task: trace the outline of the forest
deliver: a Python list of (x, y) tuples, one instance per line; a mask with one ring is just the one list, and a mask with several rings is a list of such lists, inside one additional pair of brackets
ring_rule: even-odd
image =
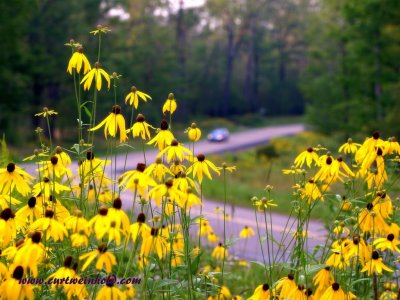
[[(109, 27), (112, 38), (104, 36), (101, 50), (107, 54), (101, 64), (106, 72), (122, 75), (117, 93), (121, 103), (133, 86), (151, 95), (154, 103), (163, 103), (172, 91), (181, 106), (176, 118), (185, 124), (195, 118), (247, 116), (251, 118), (304, 115), (306, 121), (314, 130), (329, 134), (336, 133), (344, 137), (353, 134), (370, 134), (372, 130), (382, 130), (387, 135), (400, 134), (396, 116), (400, 113), (399, 93), (400, 89), (400, 2), (396, 0), (206, 0), (202, 5), (192, 6), (189, 0), (108, 0), (104, 1), (90, 0), (25, 0), (5, 1), (0, 2), (0, 34), (2, 38), (0, 56), (0, 132), (10, 144), (22, 146), (25, 141), (35, 138), (34, 129), (41, 125), (39, 119), (33, 116), (45, 106), (64, 113), (54, 118), (54, 128), (64, 128), (61, 134), (68, 135), (68, 128), (75, 126), (67, 116), (76, 114), (71, 78), (66, 71), (72, 48), (64, 45), (72, 40), (83, 45), (84, 52), (93, 65), (96, 60), (97, 38), (88, 34), (88, 28), (95, 29), (98, 24)], [(99, 95), (98, 110), (106, 115), (114, 101), (113, 92), (103, 92)], [(159, 120), (159, 112), (149, 109), (145, 112), (149, 119)], [(89, 109), (92, 95), (86, 94)]]

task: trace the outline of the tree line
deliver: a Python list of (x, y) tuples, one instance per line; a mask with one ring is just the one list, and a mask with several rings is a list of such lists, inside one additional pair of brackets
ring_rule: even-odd
[[(85, 52), (93, 65), (97, 54), (96, 38), (88, 34), (98, 23), (108, 27), (113, 31), (102, 40), (102, 65), (108, 73), (116, 72), (122, 75), (118, 89), (118, 98), (121, 103), (132, 85), (150, 94), (156, 103), (162, 104), (170, 92), (174, 92), (181, 108), (177, 118), (185, 123), (192, 115), (229, 117), (248, 114), (269, 116), (305, 114), (315, 129), (328, 133), (337, 132), (345, 135), (379, 129), (395, 134), (399, 131), (395, 126), (400, 106), (398, 102), (400, 38), (400, 2), (393, 0), (208, 0), (201, 7), (185, 8), (185, 1), (149, 0), (110, 0), (106, 1), (88, 0), (18, 0), (7, 2), (3, 0), (0, 4), (0, 32), (2, 39), (0, 82), (1, 94), (0, 111), (0, 128), (10, 142), (17, 144), (33, 136), (33, 129), (42, 124), (32, 116), (46, 106), (62, 111), (65, 116), (61, 115), (55, 119), (55, 126), (64, 128), (73, 127), (70, 116), (75, 114), (73, 85), (65, 70), (72, 50), (64, 45), (72, 38), (82, 44)], [(97, 108), (106, 115), (113, 103), (113, 94), (103, 92)], [(154, 106), (145, 108), (146, 115), (158, 122), (160, 113)]]

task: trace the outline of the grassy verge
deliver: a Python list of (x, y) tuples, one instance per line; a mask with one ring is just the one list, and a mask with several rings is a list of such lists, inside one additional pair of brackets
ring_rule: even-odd
[[(251, 197), (256, 196), (259, 198), (267, 195), (264, 190), (267, 185), (273, 186), (272, 195), (273, 200), (279, 205), (273, 210), (282, 213), (289, 213), (291, 209), (291, 203), (295, 198), (293, 194), (294, 189), (292, 188), (295, 183), (293, 177), (282, 173), (282, 169), (290, 169), (296, 156), (310, 146), (316, 146), (319, 144), (330, 149), (337, 149), (337, 144), (330, 138), (318, 134), (306, 132), (293, 137), (281, 138), (274, 139), (267, 145), (245, 151), (233, 153), (228, 153), (221, 156), (209, 156), (209, 158), (219, 166), (225, 161), (229, 166), (236, 165), (238, 172), (227, 173), (227, 196), (228, 202), (234, 204), (242, 206), (251, 207)], [(212, 199), (224, 199), (224, 187), (222, 175), (211, 181), (206, 180), (203, 184), (205, 192), (205, 197)], [(324, 218), (330, 215), (329, 205), (323, 203), (316, 206), (313, 216), (315, 218)], [(330, 202), (330, 198), (335, 199), (335, 194), (330, 197), (328, 195), (326, 202)]]

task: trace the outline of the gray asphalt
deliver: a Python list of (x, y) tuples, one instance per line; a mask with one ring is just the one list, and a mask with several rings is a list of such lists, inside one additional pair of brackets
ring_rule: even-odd
[[(296, 219), (288, 220), (288, 217), (280, 214), (273, 213), (272, 218), (272, 224), (267, 217), (267, 226), (265, 225), (263, 213), (257, 213), (257, 222), (254, 209), (238, 206), (234, 207), (228, 204), (226, 213), (234, 217), (226, 221), (226, 237), (229, 239), (236, 239), (235, 243), (228, 248), (231, 255), (250, 260), (262, 261), (269, 262), (268, 257), (275, 257), (275, 260), (284, 260), (287, 254), (282, 250), (293, 246), (293, 236), (296, 226)], [(228, 141), (217, 143), (211, 143), (205, 140), (198, 141), (195, 147), (196, 155), (201, 153), (205, 155), (244, 150), (259, 145), (266, 144), (271, 138), (295, 135), (305, 130), (303, 124), (274, 126), (247, 130), (240, 132), (232, 133)], [(214, 212), (217, 207), (222, 208), (224, 203), (207, 199), (203, 199), (203, 205), (202, 214), (208, 219), (216, 235), (223, 239), (223, 224), (222, 215)], [(121, 174), (124, 170), (133, 170), (139, 162), (144, 162), (144, 157), (142, 152), (133, 152), (128, 154), (125, 165), (125, 155), (117, 155), (117, 175)], [(325, 232), (323, 225), (319, 222), (311, 221), (309, 225), (308, 236), (308, 246), (311, 250), (317, 244), (323, 243)], [(242, 239), (237, 239), (244, 226), (250, 226), (256, 233), (256, 235), (246, 240)], [(131, 209), (132, 205), (132, 195), (126, 192), (121, 195), (126, 210)], [(147, 165), (153, 163), (158, 152), (156, 149), (146, 150)], [(274, 247), (265, 241), (266, 229), (270, 230), (271, 226), (273, 237), (276, 242)], [(33, 164), (25, 164), (21, 166), (32, 174), (36, 168)], [(260, 235), (264, 241), (263, 246), (264, 255), (262, 253), (257, 232), (257, 223), (260, 230)], [(192, 215), (200, 213), (199, 209), (192, 209)], [(213, 246), (203, 239), (203, 243)], [(197, 234), (197, 229), (192, 233)], [(111, 163), (110, 167), (115, 168)]]

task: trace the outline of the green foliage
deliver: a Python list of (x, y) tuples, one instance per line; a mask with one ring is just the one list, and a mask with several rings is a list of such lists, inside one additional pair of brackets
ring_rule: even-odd
[(345, 136), (359, 132), (370, 134), (372, 130), (380, 129), (389, 134), (394, 135), (399, 133), (395, 121), (394, 115), (399, 111), (398, 96), (398, 90), (400, 82), (398, 74), (398, 58), (400, 54), (399, 40), (400, 36), (400, 6), (398, 1), (383, 1), (370, 0), (366, 1), (348, 0), (337, 1), (325, 0), (320, 3), (321, 9), (311, 15), (308, 30), (308, 44), (309, 64), (305, 71), (302, 81), (302, 89), (308, 101), (307, 115), (312, 124), (325, 133), (338, 132)]
[(0, 139), (0, 147), (1, 150), (0, 155), (0, 165), (1, 167), (5, 167), (11, 160), (11, 155), (8, 149), (7, 144), (5, 139), (5, 135), (4, 133), (1, 141)]

